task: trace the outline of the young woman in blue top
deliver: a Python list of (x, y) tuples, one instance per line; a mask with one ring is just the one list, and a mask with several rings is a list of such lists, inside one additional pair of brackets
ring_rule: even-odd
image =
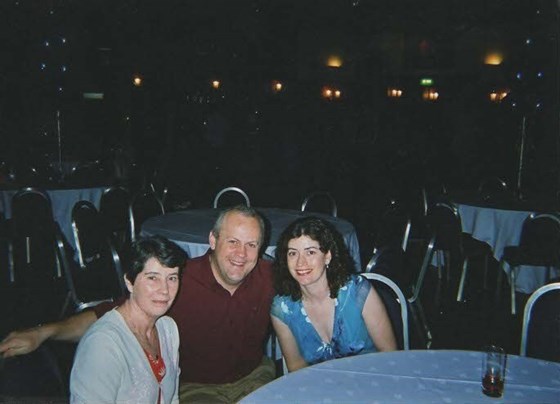
[(366, 279), (351, 273), (352, 263), (341, 236), (328, 222), (314, 217), (306, 217), (295, 221), (284, 230), (277, 244), (275, 266), (275, 285), (277, 293), (271, 307), (271, 317), (289, 372), (330, 359), (378, 351), (396, 350), (396, 342), (388, 315), (379, 296)]

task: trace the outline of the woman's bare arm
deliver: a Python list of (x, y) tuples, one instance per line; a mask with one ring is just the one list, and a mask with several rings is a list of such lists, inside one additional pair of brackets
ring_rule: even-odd
[(365, 323), (369, 334), (373, 341), (378, 351), (393, 351), (397, 349), (397, 344), (390, 320), (384, 305), (380, 297), (373, 287), (371, 288), (363, 307), (362, 314)]
[(271, 318), (274, 329), (280, 344), (287, 368), (291, 372), (309, 366), (307, 364), (301, 355), (296, 341), (288, 326), (276, 317), (271, 314)]

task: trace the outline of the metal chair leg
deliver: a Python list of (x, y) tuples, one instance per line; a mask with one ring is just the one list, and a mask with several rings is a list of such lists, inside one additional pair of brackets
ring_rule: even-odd
[(461, 276), (459, 284), (457, 296), (456, 301), (458, 302), (462, 302), (463, 300), (463, 296), (465, 281), (468, 269), (468, 259), (464, 259), (463, 264)]
[(423, 340), (425, 346), (428, 348), (431, 346), (432, 339), (432, 335), (429, 327), (424, 313), (423, 308), (418, 298), (415, 302), (411, 303), (409, 301), (409, 306), (417, 329)]
[(483, 289), (486, 290), (488, 289), (488, 260), (489, 254), (485, 254), (484, 264), (483, 281)]
[(15, 267), (14, 250), (12, 242), (8, 242), (8, 257), (9, 275), (9, 279), (10, 283), (14, 283), (15, 281)]
[(515, 267), (511, 267), (510, 278), (510, 283), (511, 303), (511, 313), (512, 315), (516, 315), (516, 307), (515, 286), (515, 282), (516, 276), (515, 271)]
[(501, 292), (502, 284), (503, 273), (504, 274), (503, 260), (502, 259), (499, 263), (498, 267), (498, 271), (496, 289), (496, 294), (495, 296), (496, 304), (500, 303)]

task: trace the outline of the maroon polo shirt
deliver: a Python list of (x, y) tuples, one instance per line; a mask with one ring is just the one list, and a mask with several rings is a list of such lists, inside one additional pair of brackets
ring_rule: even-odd
[[(264, 343), (269, 331), (270, 310), (273, 294), (271, 262), (260, 260), (255, 268), (232, 295), (217, 282), (211, 270), (209, 253), (188, 261), (182, 276), (181, 287), (174, 303), (168, 314), (176, 321), (179, 330), (181, 381), (218, 384), (234, 382), (247, 375), (259, 365), (262, 359)], [(112, 307), (103, 304), (95, 310), (98, 317)]]

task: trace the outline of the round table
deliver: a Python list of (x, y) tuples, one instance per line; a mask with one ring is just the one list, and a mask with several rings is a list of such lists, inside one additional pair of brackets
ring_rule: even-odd
[[(205, 254), (209, 247), (208, 240), (209, 234), (217, 217), (222, 209), (194, 209), (174, 212), (147, 219), (142, 226), (141, 235), (161, 235), (175, 242), (185, 250), (191, 258), (197, 257)], [(276, 208), (255, 208), (264, 217), (268, 235), (265, 239), (266, 248), (265, 253), (273, 258), (276, 247), (276, 243), (281, 233), (290, 223), (299, 218), (307, 216), (314, 216), (324, 219), (332, 224), (342, 235), (357, 268), (361, 273), (361, 265), (358, 238), (354, 226), (349, 222), (340, 218), (318, 213)]]
[(482, 352), (449, 350), (412, 350), (369, 354), (328, 361), (290, 373), (260, 388), (243, 399), (242, 403), (416, 403), (475, 403), (479, 402), (496, 403), (506, 402), (527, 403), (558, 403), (560, 399), (560, 363), (550, 362), (508, 354), (503, 398), (491, 398), (484, 395), (481, 390), (481, 380)]

